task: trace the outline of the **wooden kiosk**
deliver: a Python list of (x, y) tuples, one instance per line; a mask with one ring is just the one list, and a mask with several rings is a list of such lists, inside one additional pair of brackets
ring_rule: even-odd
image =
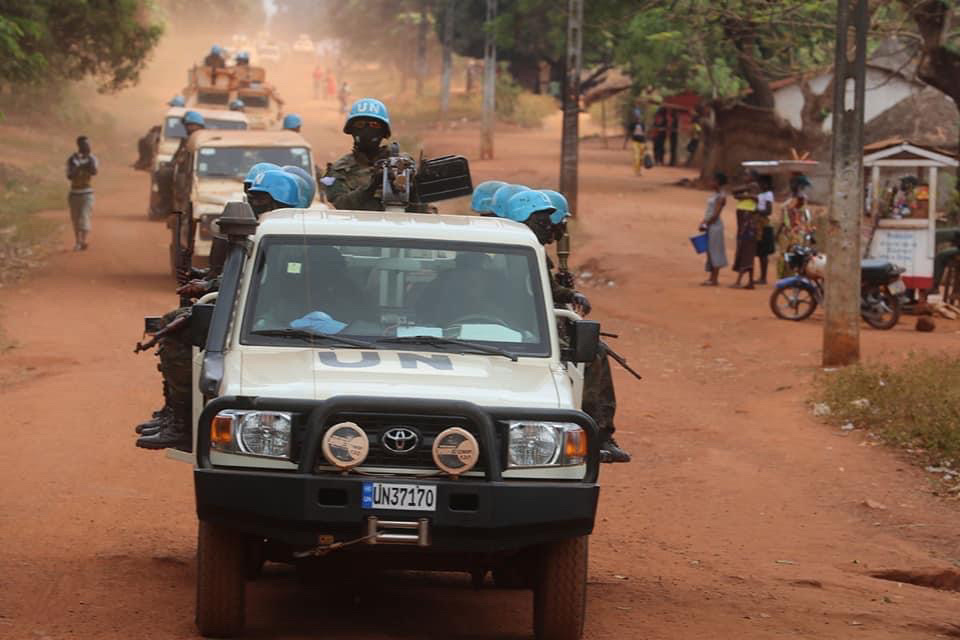
[[(863, 229), (864, 257), (888, 260), (906, 269), (903, 279), (909, 289), (929, 289), (932, 285), (936, 238), (938, 175), (940, 169), (954, 169), (959, 165), (956, 158), (940, 150), (915, 144), (903, 139), (892, 139), (865, 146), (864, 167), (869, 184)], [(901, 187), (904, 181), (913, 186), (911, 194)]]

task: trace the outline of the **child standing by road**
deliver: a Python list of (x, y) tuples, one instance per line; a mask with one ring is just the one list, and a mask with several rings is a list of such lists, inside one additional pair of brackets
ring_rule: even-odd
[(92, 187), (92, 177), (98, 173), (98, 159), (92, 154), (89, 139), (85, 136), (79, 136), (76, 141), (77, 151), (68, 158), (66, 165), (66, 176), (70, 181), (70, 189), (68, 197), (71, 219), (75, 236), (74, 251), (86, 250), (88, 246), (87, 240), (91, 227), (92, 210), (94, 199), (94, 195)]

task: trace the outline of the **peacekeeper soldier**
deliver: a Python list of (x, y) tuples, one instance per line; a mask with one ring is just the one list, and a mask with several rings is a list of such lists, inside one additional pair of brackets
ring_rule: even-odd
[(216, 44), (211, 47), (210, 53), (204, 58), (203, 62), (204, 66), (210, 67), (214, 69), (221, 69), (226, 66), (226, 62), (224, 58), (224, 50), (220, 45)]
[(282, 122), (282, 130), (289, 130), (297, 133), (301, 133), (302, 123), (302, 119), (298, 114), (290, 113), (285, 116)]
[[(595, 420), (600, 431), (601, 439), (600, 450), (602, 462), (629, 462), (631, 458), (628, 452), (620, 448), (614, 437), (615, 428), (613, 420), (616, 408), (615, 393), (610, 369), (608, 348), (602, 342), (596, 358), (585, 367), (582, 409)], [(568, 215), (564, 198), (562, 213), (555, 217), (558, 209), (547, 195), (542, 192), (529, 189), (522, 189), (510, 196), (506, 208), (499, 208), (502, 216), (527, 225), (544, 247), (553, 242), (562, 231), (557, 228)], [(590, 303), (582, 293), (558, 283), (552, 272), (550, 279), (554, 302), (560, 304), (569, 303), (583, 316), (589, 315), (591, 308)], [(500, 192), (502, 187), (494, 196), (495, 203)], [(552, 269), (552, 264), (548, 257), (548, 268)]]
[[(154, 338), (158, 345), (159, 369), (163, 378), (164, 408), (154, 413), (153, 419), (137, 426), (135, 430), (142, 435), (136, 441), (136, 447), (148, 449), (180, 448), (189, 450), (192, 444), (191, 432), (192, 384), (192, 347), (185, 329), (189, 323), (190, 307), (182, 307), (164, 315), (165, 326)], [(297, 178), (292, 174), (277, 169), (265, 170), (255, 177), (247, 193), (247, 200), (256, 216), (278, 208), (299, 206), (302, 198)], [(216, 290), (219, 285), (219, 277), (205, 280), (192, 280), (178, 289), (177, 293), (183, 296), (196, 297)], [(219, 275), (226, 252), (219, 251), (219, 264), (213, 265), (215, 254), (211, 253), (211, 272)], [(150, 347), (138, 344), (137, 352)]]
[(176, 210), (175, 206), (184, 204), (176, 199), (178, 166), (180, 175), (185, 176), (179, 180), (185, 182), (188, 157), (186, 146), (190, 136), (193, 132), (205, 128), (204, 118), (194, 110), (185, 112), (181, 119), (187, 135), (180, 140), (179, 145), (170, 162), (159, 167), (155, 173), (154, 179), (157, 186), (160, 201), (158, 206), (159, 210), (169, 212)]
[(173, 211), (187, 211), (189, 207), (189, 188), (190, 160), (187, 148), (191, 135), (195, 132), (206, 128), (203, 116), (197, 112), (190, 110), (183, 115), (182, 120), (187, 135), (181, 140), (171, 162), (173, 171), (172, 190), (172, 199)]
[(384, 211), (383, 203), (374, 196), (381, 185), (381, 174), (376, 170), (375, 163), (390, 156), (388, 148), (380, 144), (391, 135), (389, 115), (386, 107), (381, 101), (371, 98), (362, 98), (352, 104), (343, 129), (344, 133), (353, 136), (353, 150), (334, 162), (322, 180), (327, 199), (337, 209)]
[(494, 194), (502, 187), (507, 186), (506, 182), (492, 180), (481, 183), (474, 188), (471, 200), (471, 209), (482, 216), (493, 216), (492, 203)]

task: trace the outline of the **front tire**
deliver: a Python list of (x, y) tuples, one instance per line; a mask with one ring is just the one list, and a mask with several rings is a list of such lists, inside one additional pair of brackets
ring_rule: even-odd
[(245, 554), (246, 544), (243, 535), (219, 525), (201, 520), (199, 524), (197, 558), (198, 563), (197, 582), (196, 625), (201, 635), (206, 637), (227, 638), (235, 636), (243, 631), (245, 616)]
[(884, 287), (873, 287), (863, 293), (861, 316), (868, 325), (878, 330), (890, 330), (898, 323), (901, 313), (901, 306), (899, 297), (892, 294)]
[(771, 310), (777, 318), (786, 320), (799, 321), (806, 319), (817, 309), (818, 302), (815, 296), (810, 290), (795, 284), (791, 284), (776, 289), (772, 292), (769, 303)]
[(585, 622), (588, 551), (588, 536), (582, 536), (571, 539), (545, 545), (541, 549), (540, 560), (534, 587), (534, 632), (537, 640), (580, 640)]

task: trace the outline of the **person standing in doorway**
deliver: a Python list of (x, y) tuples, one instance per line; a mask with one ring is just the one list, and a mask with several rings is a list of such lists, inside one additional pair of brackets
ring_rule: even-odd
[(88, 246), (88, 238), (91, 227), (91, 223), (94, 194), (92, 186), (92, 177), (98, 174), (98, 161), (91, 151), (89, 139), (85, 136), (79, 136), (76, 141), (77, 151), (68, 158), (66, 165), (66, 176), (70, 183), (68, 201), (75, 238), (74, 251), (86, 250)]
[(667, 109), (661, 106), (655, 112), (653, 118), (653, 123), (649, 133), (653, 140), (653, 148), (654, 162), (658, 165), (663, 165), (664, 161), (668, 124)]
[(675, 108), (668, 111), (668, 128), (670, 159), (670, 166), (677, 166), (678, 160), (677, 156), (678, 144), (679, 122), (678, 112)]

